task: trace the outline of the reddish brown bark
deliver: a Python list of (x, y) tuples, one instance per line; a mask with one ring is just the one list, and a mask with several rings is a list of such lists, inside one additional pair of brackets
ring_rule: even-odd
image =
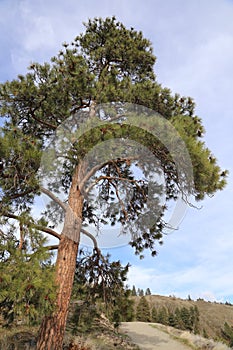
[(37, 344), (37, 350), (61, 350), (62, 348), (63, 341), (69, 305), (72, 291), (73, 281), (75, 272), (78, 250), (82, 216), (83, 198), (77, 186), (78, 180), (78, 169), (76, 169), (73, 179), (69, 195), (69, 205), (66, 211), (64, 227), (61, 235), (56, 264), (56, 282), (58, 288), (56, 302), (56, 310), (52, 315), (44, 318), (40, 328)]
[(58, 291), (56, 303), (56, 310), (53, 315), (49, 317), (45, 317), (40, 328), (37, 346), (37, 350), (61, 350), (63, 341), (65, 328), (67, 317), (69, 304), (71, 295), (76, 263), (76, 259), (78, 250), (78, 243), (76, 243), (66, 236), (62, 235), (59, 247), (57, 262), (56, 280), (58, 287)]

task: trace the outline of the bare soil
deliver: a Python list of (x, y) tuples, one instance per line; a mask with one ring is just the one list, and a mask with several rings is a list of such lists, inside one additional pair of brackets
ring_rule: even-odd
[(151, 324), (146, 323), (142, 322), (124, 322), (121, 324), (120, 331), (123, 333), (127, 334), (132, 340), (135, 344), (139, 346), (141, 350), (190, 350), (190, 347), (183, 344), (178, 341), (173, 339), (169, 334), (167, 334), (160, 330), (152, 327)]

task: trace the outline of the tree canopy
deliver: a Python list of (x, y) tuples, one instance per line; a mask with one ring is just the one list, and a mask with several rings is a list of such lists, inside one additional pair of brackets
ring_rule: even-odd
[[(36, 195), (40, 194), (40, 185), (37, 177), (42, 151), (46, 149), (48, 137), (69, 117), (92, 106), (114, 101), (127, 102), (143, 105), (159, 113), (173, 124), (184, 141), (191, 157), (194, 175), (194, 186), (193, 193), (197, 199), (203, 199), (205, 194), (212, 195), (217, 189), (222, 189), (225, 183), (225, 173), (217, 166), (215, 158), (205, 146), (202, 138), (204, 130), (200, 118), (194, 114), (194, 103), (191, 98), (181, 97), (177, 94), (173, 96), (170, 90), (157, 83), (153, 69), (155, 61), (151, 44), (143, 35), (132, 28), (128, 30), (114, 18), (90, 20), (86, 25), (86, 32), (75, 38), (71, 45), (64, 43), (63, 48), (56, 57), (51, 58), (51, 63), (40, 64), (36, 63), (31, 64), (28, 74), (24, 76), (20, 75), (16, 80), (2, 84), (0, 89), (2, 126), (0, 143), (1, 169), (1, 212), (4, 217), (8, 214), (17, 212), (21, 215), (24, 211), (29, 209)], [(85, 151), (102, 141), (101, 137), (118, 138), (129, 138), (144, 144), (148, 149), (159, 157), (163, 167), (163, 171), (169, 173), (165, 166), (170, 161), (168, 153), (164, 157), (157, 151), (167, 151), (156, 143), (151, 135), (142, 130), (126, 128), (122, 132), (122, 126), (118, 123), (109, 125), (109, 135), (104, 135), (100, 127), (95, 132), (91, 130), (88, 135), (71, 146), (69, 163), (63, 163), (65, 170), (62, 174), (63, 186), (68, 189), (72, 180), (72, 172)], [(130, 167), (124, 164), (125, 170), (120, 169), (125, 176), (130, 176)], [(84, 112), (79, 116), (89, 117)], [(109, 168), (109, 164), (102, 169)], [(116, 165), (112, 169), (116, 172)], [(171, 196), (176, 197), (173, 192)]]

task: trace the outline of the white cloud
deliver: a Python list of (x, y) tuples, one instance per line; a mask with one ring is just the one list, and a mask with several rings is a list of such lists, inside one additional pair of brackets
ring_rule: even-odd
[(232, 281), (229, 277), (231, 273), (231, 266), (227, 270), (225, 265), (221, 265), (221, 260), (219, 266), (208, 261), (199, 261), (197, 265), (184, 267), (170, 266), (170, 270), (165, 272), (160, 270), (162, 268), (148, 268), (144, 266), (135, 265), (130, 268), (128, 282), (130, 286), (134, 285), (145, 290), (148, 286), (154, 294), (170, 295), (174, 295), (185, 298), (190, 294), (194, 299), (203, 298), (207, 300), (222, 300), (224, 296), (233, 294), (233, 290)]

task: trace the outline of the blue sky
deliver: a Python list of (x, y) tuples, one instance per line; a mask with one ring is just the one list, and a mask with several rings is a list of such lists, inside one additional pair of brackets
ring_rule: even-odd
[(190, 294), (194, 298), (202, 297), (208, 300), (233, 301), (233, 261), (232, 194), (233, 190), (232, 165), (233, 144), (232, 140), (233, 124), (232, 109), (233, 65), (233, 2), (229, 0), (127, 0), (78, 0), (21, 0), (0, 0), (0, 81), (10, 80), (20, 73), (25, 73), (31, 61), (45, 62), (57, 53), (64, 41), (71, 42), (83, 29), (82, 21), (98, 16), (104, 17), (114, 15), (127, 26), (131, 26), (138, 30), (142, 30), (145, 36), (151, 40), (157, 60), (155, 70), (158, 82), (183, 95), (194, 97), (196, 104), (196, 113), (202, 118), (206, 131), (205, 140), (207, 145), (213, 152), (222, 167), (230, 171), (228, 185), (225, 190), (203, 201), (201, 210), (190, 208), (178, 230), (165, 237), (163, 246), (159, 248), (159, 257), (151, 258), (148, 253), (142, 261), (133, 255), (133, 251), (127, 246), (109, 250), (113, 258), (120, 258), (124, 264), (130, 262), (132, 266), (129, 275), (129, 284), (142, 288), (150, 288), (153, 293), (186, 297)]

